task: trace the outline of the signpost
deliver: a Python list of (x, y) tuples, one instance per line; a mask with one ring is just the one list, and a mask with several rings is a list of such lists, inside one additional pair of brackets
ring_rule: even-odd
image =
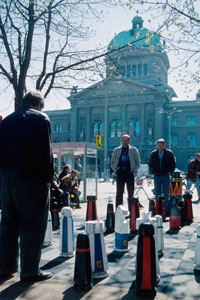
[(101, 149), (101, 135), (96, 135), (96, 140), (97, 148), (100, 149)]

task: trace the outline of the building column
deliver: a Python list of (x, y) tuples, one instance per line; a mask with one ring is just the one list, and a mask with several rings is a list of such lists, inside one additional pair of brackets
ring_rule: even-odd
[(155, 133), (154, 135), (155, 141), (158, 139), (163, 137), (164, 135), (163, 128), (164, 128), (163, 124), (163, 120), (164, 114), (160, 113), (159, 112), (160, 109), (163, 108), (161, 103), (155, 103), (154, 106), (155, 107), (154, 110), (155, 114), (154, 121), (155, 122), (154, 125), (154, 129)]
[(91, 132), (91, 107), (87, 107), (86, 110), (86, 141), (89, 142), (90, 142)]
[(127, 121), (126, 114), (127, 105), (125, 104), (121, 105), (120, 104), (121, 116), (122, 116), (121, 120), (122, 126), (122, 132), (127, 132), (127, 124), (126, 119)]
[(143, 145), (145, 144), (145, 105), (144, 103), (140, 103), (139, 105), (140, 113), (140, 119), (141, 131), (140, 140), (140, 144)]
[(77, 107), (75, 107), (71, 109), (71, 119), (70, 134), (70, 141), (73, 142), (77, 142), (77, 123), (78, 115), (78, 111)]

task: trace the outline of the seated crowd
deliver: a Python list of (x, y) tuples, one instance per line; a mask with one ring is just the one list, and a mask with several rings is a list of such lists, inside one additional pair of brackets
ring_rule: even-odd
[(58, 177), (56, 173), (55, 173), (54, 177), (51, 183), (51, 203), (53, 203), (57, 202), (58, 206), (60, 209), (64, 206), (69, 206), (77, 208), (81, 208), (80, 203), (78, 185), (78, 178), (79, 172), (73, 168), (72, 172), (70, 169), (70, 165), (65, 165), (62, 171), (59, 175)]

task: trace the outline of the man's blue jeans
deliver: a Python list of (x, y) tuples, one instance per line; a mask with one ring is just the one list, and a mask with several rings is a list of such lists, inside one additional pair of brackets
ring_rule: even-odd
[(198, 200), (200, 200), (200, 181), (198, 176), (196, 176), (196, 181), (192, 181), (189, 179), (188, 178), (187, 185), (187, 189), (191, 190), (190, 189), (193, 184), (194, 184), (196, 188), (197, 192)]
[(163, 192), (164, 196), (164, 206), (165, 212), (167, 215), (170, 211), (169, 204), (169, 196), (170, 182), (170, 178), (168, 174), (164, 174), (166, 175), (157, 176), (159, 175), (154, 175), (154, 184), (155, 192), (156, 196), (161, 195)]

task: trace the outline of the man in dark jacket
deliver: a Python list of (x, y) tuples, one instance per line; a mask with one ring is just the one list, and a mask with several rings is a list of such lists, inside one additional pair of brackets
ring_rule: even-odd
[(190, 189), (193, 183), (195, 185), (197, 192), (198, 197), (198, 201), (200, 201), (200, 153), (196, 153), (195, 155), (195, 159), (192, 159), (189, 163), (188, 167), (187, 182), (187, 188)]
[(157, 150), (152, 151), (149, 161), (149, 168), (151, 173), (154, 174), (154, 182), (155, 192), (156, 196), (161, 195), (162, 191), (164, 195), (164, 201), (165, 215), (169, 217), (169, 194), (170, 182), (170, 178), (169, 174), (173, 172), (175, 169), (175, 158), (172, 151), (165, 148), (166, 144), (164, 139), (160, 139), (158, 140), (157, 141)]
[(18, 269), (18, 255), (20, 247), (20, 260), (21, 266), (20, 273), (21, 281), (38, 281), (48, 279), (53, 275), (49, 272), (42, 272), (39, 268), (41, 253), (47, 222), (49, 202), (49, 183), (51, 182), (54, 171), (53, 164), (53, 157), (51, 147), (51, 141), (50, 122), (48, 116), (41, 112), (43, 105), (43, 97), (39, 91), (30, 91), (23, 97), (24, 106), (4, 119), (0, 125), (0, 196), (2, 204), (2, 215), (0, 233), (0, 278), (3, 280), (10, 277)]

